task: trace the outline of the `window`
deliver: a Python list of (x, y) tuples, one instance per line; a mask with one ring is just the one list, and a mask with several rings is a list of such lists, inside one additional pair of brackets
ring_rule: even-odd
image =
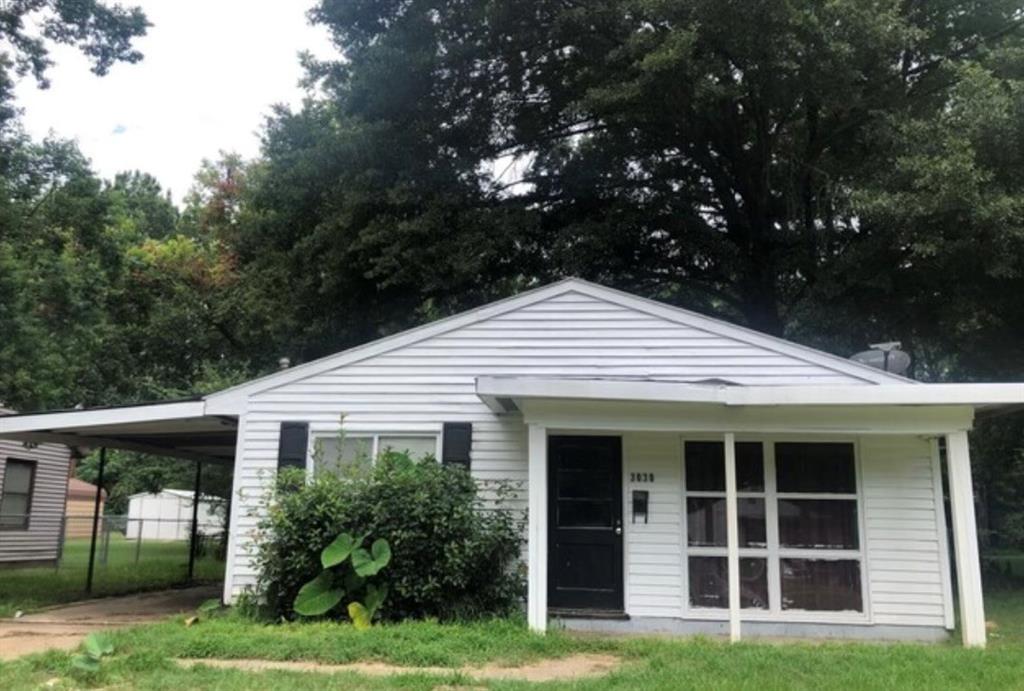
[(862, 610), (862, 592), (859, 560), (781, 559), (781, 588), (783, 609), (792, 609), (822, 611)]
[[(861, 563), (862, 559), (854, 448), (851, 443), (781, 443), (737, 442), (736, 447), (741, 596), (741, 608), (779, 611), (863, 611)], [(724, 443), (718, 442), (687, 441), (684, 446), (684, 488), (686, 516), (686, 549), (690, 606), (696, 608), (728, 608), (728, 565), (726, 555), (726, 517)]]
[(383, 436), (378, 437), (378, 454), (387, 451), (404, 452), (417, 459), (422, 459), (428, 456), (437, 457), (437, 438), (433, 436)]
[(386, 451), (406, 452), (413, 458), (419, 459), (437, 455), (437, 437), (432, 435), (397, 434), (328, 436), (324, 435), (314, 437), (312, 452), (315, 466), (319, 470), (326, 470), (334, 472), (363, 463), (370, 464), (376, 456)]
[(30, 461), (8, 459), (3, 477), (3, 485), (0, 494), (0, 529), (7, 530), (27, 530), (29, 526), (29, 516), (31, 509), (31, 495), (33, 487), (36, 464)]
[(861, 562), (856, 474), (853, 445), (846, 443), (779, 443), (775, 445), (774, 460), (776, 480), (780, 567), (780, 601), (782, 610), (835, 611), (863, 611), (861, 575)]
[[(724, 446), (721, 442), (686, 442), (685, 447), (685, 474), (689, 599), (691, 607), (724, 608), (728, 607), (728, 568), (726, 554), (726, 512)], [(741, 604), (743, 608), (767, 609), (769, 605), (767, 572), (768, 554), (764, 458), (762, 444), (743, 442), (736, 445), (740, 558)]]
[[(728, 608), (728, 566), (726, 557), (689, 557), (689, 577), (691, 605), (695, 607), (720, 608)], [(768, 604), (767, 558), (740, 558), (740, 599), (742, 608), (767, 609)]]

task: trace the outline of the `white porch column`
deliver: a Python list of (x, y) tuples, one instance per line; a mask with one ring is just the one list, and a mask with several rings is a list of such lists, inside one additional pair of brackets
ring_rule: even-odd
[(986, 635), (980, 563), (968, 439), (966, 431), (959, 431), (947, 435), (947, 460), (953, 532), (959, 596), (959, 604), (963, 644), (972, 647), (985, 647)]
[(548, 500), (547, 431), (545, 427), (531, 424), (528, 429), (528, 595), (527, 608), (529, 629), (544, 633), (547, 622)]
[(729, 599), (729, 625), (730, 641), (736, 642), (740, 640), (740, 592), (738, 514), (735, 442), (735, 435), (727, 432), (724, 436), (724, 449), (726, 496), (728, 585)]

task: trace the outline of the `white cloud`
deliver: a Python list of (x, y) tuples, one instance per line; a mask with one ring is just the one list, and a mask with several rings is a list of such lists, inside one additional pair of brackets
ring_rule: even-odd
[(49, 73), (51, 89), (39, 90), (31, 78), (22, 80), (17, 89), (18, 105), (24, 109), (24, 126), (38, 139), (52, 132), (61, 137), (75, 138), (99, 174), (109, 178), (119, 171), (138, 169), (154, 174), (179, 202), (203, 158), (214, 158), (220, 150), (236, 151), (249, 158), (259, 152), (258, 132), (272, 104), (283, 102), (295, 105), (301, 102), (299, 52), (307, 49), (320, 56), (333, 54), (325, 29), (307, 24), (305, 3), (275, 0), (137, 0), (123, 4), (141, 4), (153, 26), (137, 45), (146, 57), (136, 65), (117, 64), (105, 78), (91, 74), (87, 60), (73, 49), (59, 47), (51, 53), (57, 64)]

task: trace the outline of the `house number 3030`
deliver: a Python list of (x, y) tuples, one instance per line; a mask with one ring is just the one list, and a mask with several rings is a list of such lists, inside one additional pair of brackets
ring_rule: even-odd
[(630, 481), (636, 483), (650, 483), (655, 481), (655, 477), (653, 473), (641, 472), (634, 472), (630, 474)]

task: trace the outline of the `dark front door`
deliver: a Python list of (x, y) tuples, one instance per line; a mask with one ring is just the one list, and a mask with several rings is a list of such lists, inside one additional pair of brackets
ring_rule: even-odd
[(622, 477), (622, 453), (620, 437), (552, 436), (549, 440), (549, 522), (548, 605), (554, 609), (623, 611)]

